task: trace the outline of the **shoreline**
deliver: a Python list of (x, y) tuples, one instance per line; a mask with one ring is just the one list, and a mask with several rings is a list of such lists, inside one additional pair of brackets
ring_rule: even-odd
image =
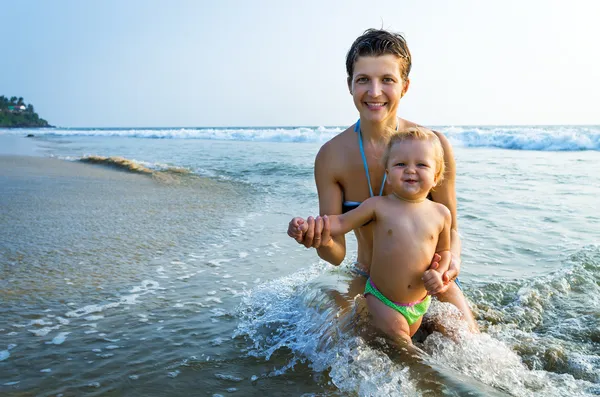
[(143, 179), (151, 183), (154, 180), (141, 173), (129, 172), (113, 167), (88, 164), (77, 161), (71, 161), (50, 157), (45, 157), (33, 155), (13, 154), (5, 154), (0, 152), (0, 178), (23, 179), (41, 177), (52, 178), (71, 179), (75, 182), (92, 181), (99, 181), (104, 180), (130, 182), (134, 180), (140, 184)]

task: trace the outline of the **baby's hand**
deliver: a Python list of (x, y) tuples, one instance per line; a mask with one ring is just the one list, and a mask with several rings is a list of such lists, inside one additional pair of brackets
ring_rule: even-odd
[(299, 243), (301, 243), (303, 239), (303, 234), (307, 231), (308, 227), (307, 223), (303, 218), (299, 217), (295, 217), (289, 222), (288, 229), (288, 235), (293, 238)]
[(422, 279), (425, 287), (429, 295), (434, 295), (438, 293), (443, 288), (444, 284), (442, 274), (433, 269), (425, 271)]

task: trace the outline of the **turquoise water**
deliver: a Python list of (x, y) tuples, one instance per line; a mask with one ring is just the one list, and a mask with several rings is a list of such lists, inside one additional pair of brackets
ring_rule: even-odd
[[(81, 131), (33, 131), (35, 138), (16, 137), (20, 149), (2, 150), (75, 161), (89, 155), (124, 157), (163, 173), (180, 166), (191, 172), (171, 183), (128, 173), (118, 180), (98, 179), (94, 184), (77, 184), (76, 179), (29, 177), (14, 178), (8, 165), (1, 170), (0, 264), (3, 301), (0, 323), (0, 392), (9, 395), (189, 395), (191, 389), (199, 395), (439, 395), (595, 395), (600, 393), (600, 207), (600, 176), (595, 170), (600, 162), (597, 127), (542, 127), (530, 128), (448, 127), (448, 135), (455, 138), (459, 223), (463, 244), (462, 282), (483, 334), (468, 336), (452, 318), (452, 308), (434, 303), (430, 317), (439, 317), (453, 332), (449, 337), (434, 333), (418, 344), (424, 355), (416, 362), (407, 363), (382, 348), (366, 343), (358, 330), (363, 327), (360, 298), (346, 297), (350, 276), (346, 268), (356, 250), (352, 237), (346, 262), (339, 269), (318, 261), (315, 253), (300, 247), (285, 235), (287, 223), (293, 215), (316, 214), (317, 205), (312, 173), (313, 159), (323, 140), (340, 129), (299, 129), (265, 129), (213, 130), (205, 140), (198, 131), (164, 130), (96, 130), (83, 136)], [(3, 131), (3, 140), (14, 139), (14, 132)], [(340, 301), (353, 304), (340, 310)]]

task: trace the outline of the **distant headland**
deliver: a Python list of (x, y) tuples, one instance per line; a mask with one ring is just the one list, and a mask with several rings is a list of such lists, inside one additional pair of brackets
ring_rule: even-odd
[(0, 96), (0, 128), (34, 128), (53, 127), (45, 120), (40, 118), (34, 109), (33, 105), (29, 104), (25, 104), (22, 97), (11, 97), (10, 99), (4, 96)]

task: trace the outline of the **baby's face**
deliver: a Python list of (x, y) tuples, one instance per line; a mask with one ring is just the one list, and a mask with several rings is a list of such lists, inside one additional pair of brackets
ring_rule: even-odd
[(394, 144), (391, 149), (387, 166), (388, 175), (387, 180), (394, 192), (401, 197), (412, 200), (426, 197), (431, 189), (435, 186), (435, 175), (436, 171), (435, 150), (433, 144), (429, 141), (409, 139)]

